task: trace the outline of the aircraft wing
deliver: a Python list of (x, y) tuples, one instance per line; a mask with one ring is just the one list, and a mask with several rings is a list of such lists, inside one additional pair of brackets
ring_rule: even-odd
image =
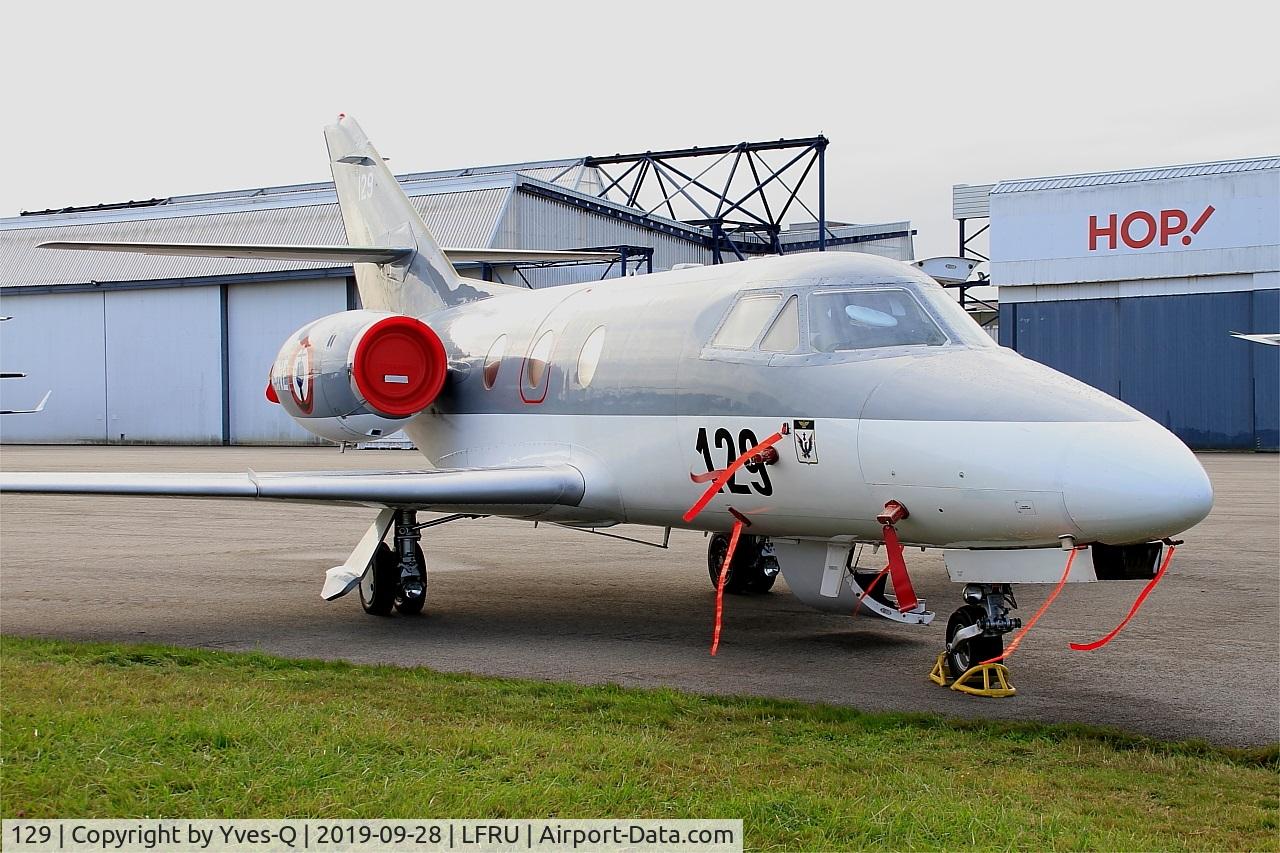
[(556, 465), (401, 471), (353, 471), (227, 474), (193, 473), (102, 473), (0, 472), (0, 493), (177, 497), (181, 498), (246, 499), (304, 503), (339, 504), (416, 509), (521, 506), (530, 508), (579, 504), (585, 492), (585, 482), (578, 468)]
[[(348, 263), (391, 263), (412, 253), (413, 249), (405, 247), (265, 245), (66, 241), (39, 243), (38, 248), (91, 251), (124, 252), (168, 256), (305, 261)], [(597, 262), (615, 260), (618, 254), (612, 252), (463, 248), (442, 248), (451, 263), (475, 262), (503, 264), (518, 263)]]

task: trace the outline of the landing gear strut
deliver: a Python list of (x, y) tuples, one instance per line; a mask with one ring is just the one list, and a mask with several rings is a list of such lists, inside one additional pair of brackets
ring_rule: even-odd
[(1003, 652), (1003, 635), (1021, 627), (1021, 619), (1009, 615), (1017, 606), (1010, 584), (968, 584), (962, 593), (966, 603), (952, 614), (947, 625), (945, 651), (940, 655), (930, 679), (944, 685), (953, 678), (952, 688), (977, 695), (997, 697), (1013, 695), (1014, 691), (1007, 681), (1007, 669), (1001, 664), (982, 666), (983, 662), (1000, 656)]
[(379, 544), (369, 568), (359, 583), (360, 601), (365, 612), (374, 615), (389, 615), (393, 608), (404, 615), (413, 615), (422, 612), (426, 599), (426, 562), (420, 545), (421, 535), (415, 510), (396, 510), (394, 520), (394, 550), (384, 542)]
[(952, 673), (957, 677), (975, 665), (1000, 655), (1003, 651), (1003, 635), (1021, 627), (1021, 620), (1008, 614), (1017, 607), (1010, 584), (968, 584), (962, 593), (966, 604), (955, 611), (949, 619), (946, 633), (947, 649), (947, 661)]
[[(731, 562), (725, 585), (725, 592), (738, 595), (766, 593), (772, 588), (780, 571), (779, 563), (765, 537), (742, 535)], [(708, 571), (713, 588), (718, 587), (719, 577), (729, 542), (728, 534), (717, 533), (711, 536), (708, 546)]]

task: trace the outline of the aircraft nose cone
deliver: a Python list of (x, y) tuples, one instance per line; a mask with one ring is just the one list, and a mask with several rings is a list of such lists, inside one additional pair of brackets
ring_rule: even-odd
[(1179, 439), (1159, 425), (1146, 419), (1136, 422), (1081, 425), (1081, 433), (1062, 462), (1061, 478), (1066, 509), (1086, 541), (1119, 545), (1159, 539), (1182, 533), (1205, 518), (1213, 505), (1213, 491), (1208, 476), (1194, 455)]

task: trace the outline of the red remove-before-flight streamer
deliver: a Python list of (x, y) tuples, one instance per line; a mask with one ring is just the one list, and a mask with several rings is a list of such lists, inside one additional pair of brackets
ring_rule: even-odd
[(1070, 552), (1062, 576), (1050, 595), (1024, 627), (1017, 633), (1007, 649), (1000, 655), (980, 662), (984, 664), (996, 663), (1008, 659), (1018, 647), (1025, 636), (1041, 617), (1063, 589), (1068, 578), (1078, 549), (1073, 548)]
[[(728, 481), (730, 477), (753, 457), (761, 453), (783, 438), (780, 430), (760, 443), (739, 455), (727, 468), (717, 473), (714, 479), (700, 498), (682, 517), (688, 522), (698, 515)], [(723, 609), (723, 598), (729, 567), (745, 524), (743, 518), (739, 516), (733, 526), (727, 551), (721, 567), (717, 585), (715, 617), (712, 642), (710, 653), (714, 657), (717, 653), (722, 629)], [(693, 476), (694, 482), (705, 481), (706, 475)]]
[(1068, 643), (1071, 649), (1077, 651), (1092, 651), (1105, 645), (1115, 638), (1135, 615), (1151, 592), (1164, 576), (1170, 564), (1176, 550), (1176, 546), (1170, 546), (1162, 564), (1157, 572), (1140, 593), (1124, 618), (1113, 630), (1103, 637), (1090, 643)]
[(735, 520), (725, 557), (721, 567), (717, 583), (715, 617), (712, 642), (710, 652), (713, 657), (717, 654), (722, 628), (723, 606), (723, 598), (730, 564), (733, 557), (744, 525), (741, 520)]

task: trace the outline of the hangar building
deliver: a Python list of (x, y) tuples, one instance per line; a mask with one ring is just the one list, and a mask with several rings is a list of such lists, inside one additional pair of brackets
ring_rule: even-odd
[(1000, 343), (1120, 398), (1170, 429), (1193, 448), (1277, 450), (1280, 443), (1280, 348), (1233, 338), (1232, 333), (1280, 333), (1280, 156), (1166, 167), (1006, 181), (986, 187), (956, 187), (956, 218), (989, 215), (992, 282), (998, 286)]
[[(286, 336), (312, 319), (359, 305), (351, 269), (321, 263), (163, 257), (132, 254), (38, 250), (35, 244), (54, 240), (333, 245), (346, 242), (331, 183), (313, 183), (49, 211), (0, 220), (0, 313), (14, 317), (0, 328), (0, 366), (29, 376), (0, 384), (5, 409), (34, 406), (46, 389), (54, 391), (43, 413), (0, 418), (0, 439), (7, 442), (68, 443), (320, 444), (263, 397), (267, 371)], [(404, 175), (398, 179), (442, 246), (460, 248), (611, 249), (621, 260), (592, 266), (459, 266), (464, 275), (538, 287), (664, 269), (680, 264), (817, 248), (819, 231), (814, 224), (737, 227), (745, 205), (722, 205), (732, 214), (698, 222), (678, 220), (673, 204), (663, 205), (664, 216), (636, 204), (640, 187), (632, 184), (621, 201), (608, 191), (614, 163), (635, 161), (641, 175), (664, 168), (661, 159), (650, 153), (633, 157), (583, 158)], [(824, 248), (870, 252), (904, 260), (913, 256), (910, 222), (854, 225), (828, 222)], [(786, 142), (819, 160), (828, 140), (819, 138), (691, 150), (693, 155), (751, 156), (750, 145), (773, 149)]]

